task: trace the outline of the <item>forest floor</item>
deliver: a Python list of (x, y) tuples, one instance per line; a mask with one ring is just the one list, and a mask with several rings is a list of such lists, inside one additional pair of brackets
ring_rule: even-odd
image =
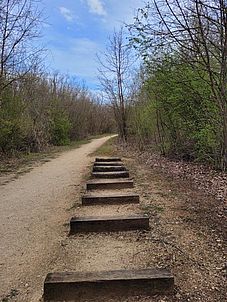
[(136, 183), (136, 191), (141, 197), (141, 209), (150, 216), (150, 231), (138, 234), (137, 242), (146, 242), (147, 247), (135, 256), (139, 258), (146, 253), (146, 266), (169, 267), (175, 276), (176, 286), (174, 296), (155, 300), (146, 299), (143, 301), (166, 301), (170, 302), (181, 301), (223, 302), (227, 300), (226, 285), (227, 269), (226, 246), (227, 174), (219, 172), (205, 166), (189, 163), (170, 160), (148, 151), (140, 153), (133, 148), (125, 148), (117, 147), (116, 154), (123, 157)]
[[(175, 291), (173, 295), (149, 297), (145, 296), (123, 297), (115, 298), (111, 296), (95, 298), (90, 301), (127, 302), (226, 302), (225, 282), (227, 274), (227, 268), (224, 241), (225, 230), (224, 225), (225, 196), (222, 189), (215, 196), (211, 189), (207, 190), (205, 185), (187, 178), (185, 172), (183, 177), (176, 173), (176, 168), (179, 164), (155, 157), (129, 149), (123, 150), (110, 141), (95, 151), (106, 139), (102, 138), (75, 150), (67, 152), (0, 188), (4, 201), (0, 203), (1, 239), (1, 251), (0, 270), (2, 302), (36, 302), (41, 301), (43, 281), (48, 271), (92, 271), (151, 267), (170, 268), (175, 278)], [(97, 206), (81, 207), (81, 198), (85, 183), (90, 174), (90, 165), (96, 155), (121, 156), (135, 182), (135, 188), (129, 190), (140, 194), (140, 205)], [(150, 230), (125, 232), (80, 234), (73, 236), (68, 236), (70, 218), (75, 215), (80, 216), (125, 214), (146, 213), (150, 218)], [(86, 155), (94, 151), (90, 158)]]

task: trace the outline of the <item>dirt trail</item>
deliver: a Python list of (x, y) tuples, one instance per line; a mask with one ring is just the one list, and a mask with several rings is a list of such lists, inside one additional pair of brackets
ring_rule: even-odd
[(5, 185), (0, 187), (0, 270), (0, 301), (22, 301), (37, 302), (40, 298), (42, 293), (43, 281), (47, 272), (52, 269), (51, 265), (57, 259), (62, 240), (64, 240), (67, 234), (67, 227), (63, 224), (67, 224), (72, 214), (72, 207), (76, 199), (78, 199), (80, 194), (82, 176), (87, 171), (87, 167), (93, 159), (87, 155), (93, 152), (106, 141), (109, 137), (92, 140), (94, 141), (77, 149), (63, 153), (59, 157), (33, 169), (32, 171)]
[[(84, 175), (88, 173), (92, 158), (86, 156), (103, 143), (107, 138), (103, 138), (95, 141), (76, 150), (68, 152), (46, 164), (33, 170), (15, 181), (1, 187), (0, 219), (1, 229), (0, 234), (1, 238), (0, 263), (1, 285), (0, 296), (8, 294), (16, 297), (2, 301), (35, 302), (41, 301), (43, 282), (46, 274), (51, 271), (93, 271), (138, 268), (170, 268), (176, 279), (175, 294), (170, 296), (158, 296), (149, 297), (143, 296), (112, 298), (110, 292), (110, 297), (99, 297), (98, 302), (215, 302), (226, 302), (225, 282), (226, 257), (224, 251), (224, 243), (218, 226), (210, 220), (205, 218), (210, 208), (217, 205), (213, 199), (192, 188), (187, 182), (171, 179), (157, 170), (152, 169), (131, 156), (123, 157), (124, 162), (135, 179), (135, 188), (123, 190), (140, 194), (140, 204), (111, 205), (82, 207), (80, 200), (84, 182)], [(78, 234), (74, 236), (68, 236), (70, 218), (74, 215), (78, 216), (135, 214), (141, 212), (150, 216), (150, 230), (144, 231)], [(118, 150), (117, 155), (122, 157), (126, 155)], [(98, 301), (92, 296), (90, 302)]]

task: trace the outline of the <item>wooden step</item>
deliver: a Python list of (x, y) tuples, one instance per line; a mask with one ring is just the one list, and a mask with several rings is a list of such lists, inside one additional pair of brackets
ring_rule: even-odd
[(106, 194), (93, 194), (89, 193), (91, 194), (86, 194), (82, 196), (82, 205), (89, 205), (108, 204), (116, 204), (135, 203), (139, 203), (139, 196), (138, 194), (130, 193), (126, 193)]
[(99, 157), (101, 158), (96, 158), (95, 161), (98, 162), (120, 162), (121, 160), (121, 158), (117, 157), (101, 157), (103, 158)]
[(94, 166), (93, 168), (93, 172), (109, 172), (122, 171), (126, 171), (126, 168), (123, 166)]
[(94, 301), (99, 301), (100, 298), (107, 297), (113, 298), (128, 297), (136, 295), (146, 295), (151, 296), (155, 294), (165, 294), (172, 293), (174, 288), (174, 278), (170, 271), (166, 269), (157, 269), (124, 270), (91, 272), (59, 272), (49, 273), (46, 278), (44, 284), (44, 301), (85, 301), (88, 299)]
[(122, 166), (125, 164), (122, 162), (94, 162), (94, 166), (101, 166), (99, 165), (104, 166)]
[(114, 172), (94, 172), (92, 173), (92, 177), (97, 178), (108, 179), (111, 178), (128, 178), (129, 176), (129, 172), (127, 171), (116, 171)]
[(93, 232), (104, 232), (121, 231), (125, 231), (145, 229), (149, 229), (149, 217), (142, 215), (135, 215), (131, 216), (121, 216), (91, 217), (73, 217), (70, 221), (70, 234)]
[(100, 189), (100, 190), (107, 189), (118, 189), (133, 188), (134, 184), (133, 185), (133, 180), (127, 179), (94, 179), (87, 182), (86, 187), (87, 190), (91, 190)]

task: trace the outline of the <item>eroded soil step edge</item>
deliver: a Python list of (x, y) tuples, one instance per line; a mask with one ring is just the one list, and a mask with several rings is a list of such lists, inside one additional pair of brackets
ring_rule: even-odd
[(117, 157), (98, 157), (94, 160), (97, 162), (116, 162), (114, 161), (118, 162), (121, 162), (121, 158)]
[(119, 194), (115, 193), (117, 194), (104, 195), (86, 194), (82, 196), (82, 205), (87, 205), (106, 204), (116, 204), (135, 203), (139, 203), (139, 194), (129, 193), (122, 194), (124, 193)]
[(158, 293), (165, 294), (172, 293), (174, 288), (174, 278), (170, 271), (165, 269), (141, 269), (139, 270), (121, 270), (113, 271), (91, 272), (61, 272), (49, 273), (46, 278), (44, 284), (44, 301), (68, 301), (73, 300), (84, 301), (87, 299), (93, 299), (105, 296), (113, 298), (124, 297), (132, 295), (146, 295), (151, 296)]
[(114, 172), (94, 172), (92, 173), (92, 177), (97, 178), (128, 178), (129, 176), (129, 172), (127, 171), (116, 171)]
[(122, 162), (94, 162), (94, 166), (122, 166), (125, 164)]
[(94, 166), (93, 168), (93, 172), (109, 172), (122, 171), (126, 171), (126, 170), (125, 166)]
[(86, 187), (87, 190), (104, 189), (119, 189), (132, 188), (134, 187), (134, 183), (133, 180), (121, 179), (95, 179), (87, 182)]
[(123, 231), (138, 230), (145, 229), (149, 229), (149, 217), (145, 215), (132, 215), (130, 216), (118, 216), (86, 217), (73, 217), (70, 221), (70, 234), (82, 233), (95, 232), (102, 232)]

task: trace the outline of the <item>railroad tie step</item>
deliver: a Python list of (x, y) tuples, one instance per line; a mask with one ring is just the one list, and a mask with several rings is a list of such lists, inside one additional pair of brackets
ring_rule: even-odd
[(130, 193), (124, 193), (106, 194), (108, 195), (100, 194), (95, 194), (87, 193), (89, 194), (84, 194), (82, 197), (82, 205), (94, 205), (103, 204), (101, 205), (108, 204), (116, 204), (135, 203), (139, 203), (139, 196), (138, 194)]
[(92, 177), (97, 178), (103, 178), (101, 179), (110, 178), (128, 178), (129, 176), (129, 171), (116, 171), (114, 172), (94, 172), (92, 173)]
[(94, 162), (94, 166), (124, 166), (124, 163), (122, 162)]
[(126, 170), (125, 166), (93, 166), (93, 172), (109, 172), (122, 171), (126, 171)]
[(149, 217), (145, 215), (133, 215), (129, 216), (104, 216), (100, 217), (95, 216), (91, 217), (73, 217), (70, 221), (70, 234), (82, 233), (95, 232), (108, 232), (121, 231), (140, 230), (149, 229)]
[(99, 157), (94, 160), (97, 162), (121, 162), (121, 158), (117, 157)]
[(108, 189), (118, 189), (133, 188), (134, 185), (133, 180), (127, 179), (94, 179), (89, 181), (88, 181), (86, 185), (86, 190), (90, 190), (101, 189), (99, 190)]
[(151, 296), (155, 294), (167, 294), (173, 292), (174, 286), (174, 278), (170, 271), (166, 269), (161, 269), (149, 268), (151, 269), (127, 270), (105, 271), (97, 272), (56, 272), (48, 274), (44, 282), (44, 301), (84, 301), (87, 299), (97, 299), (105, 297), (118, 298), (123, 296), (126, 297), (132, 295), (146, 295)]

